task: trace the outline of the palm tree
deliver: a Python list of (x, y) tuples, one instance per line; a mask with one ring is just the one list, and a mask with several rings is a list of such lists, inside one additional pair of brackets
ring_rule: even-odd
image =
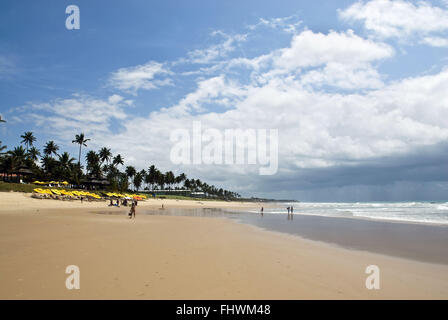
[(150, 175), (149, 170), (149, 168), (147, 172), (145, 172), (144, 178), (144, 182), (146, 185), (145, 190), (149, 190), (149, 187), (148, 187), (152, 182), (152, 177)]
[(100, 149), (99, 154), (100, 159), (102, 163), (106, 162), (108, 164), (110, 160), (112, 157), (111, 149), (104, 147)]
[(101, 172), (100, 158), (98, 154), (95, 151), (91, 150), (86, 154), (86, 158), (87, 166), (86, 168), (89, 173), (94, 176), (99, 176), (99, 175)]
[(11, 156), (14, 160), (18, 167), (19, 166), (23, 164), (24, 164), (26, 157), (26, 153), (25, 148), (24, 150), (22, 146), (17, 146), (19, 147), (15, 147), (14, 150), (8, 152), (7, 154)]
[(141, 172), (137, 172), (134, 177), (133, 182), (136, 192), (137, 191), (140, 189), (143, 179), (143, 176)]
[(60, 165), (64, 168), (69, 169), (72, 167), (73, 163), (75, 160), (75, 158), (71, 157), (69, 153), (67, 152), (62, 153), (64, 154), (57, 156), (59, 157), (59, 161)]
[(86, 142), (90, 141), (90, 139), (86, 139), (83, 132), (79, 134), (75, 135), (75, 139), (71, 142), (74, 143), (79, 144), (79, 150), (78, 165), (80, 165), (81, 151), (82, 146), (88, 147), (87, 146)]
[(191, 187), (191, 181), (189, 179), (185, 179), (184, 184), (184, 188), (189, 190)]
[(168, 184), (168, 187), (169, 191), (171, 189), (171, 185), (175, 182), (175, 177), (173, 172), (171, 171), (167, 171), (165, 174), (165, 183)]
[(185, 173), (181, 173), (180, 175), (175, 178), (175, 183), (178, 185), (184, 181), (185, 181), (187, 177), (186, 177)]
[(36, 140), (32, 132), (28, 131), (29, 132), (25, 132), (21, 137), (23, 140), (20, 142), (23, 143), (26, 145), (26, 151), (28, 152), (29, 147), (33, 145), (33, 144)]
[(43, 152), (45, 153), (43, 154), (50, 157), (54, 154), (55, 155), (57, 155), (57, 151), (59, 150), (59, 146), (58, 146), (53, 142), (55, 141), (48, 141), (45, 146)]
[(4, 155), (6, 153), (1, 152), (4, 150), (8, 147), (1, 144), (3, 143), (0, 141), (0, 155)]
[(72, 174), (74, 171), (74, 167), (73, 163), (75, 160), (75, 158), (71, 157), (69, 153), (68, 152), (64, 152), (63, 154), (58, 156), (59, 158), (58, 169), (59, 173), (59, 177), (64, 179), (67, 180), (71, 180)]
[(37, 148), (33, 146), (33, 147), (29, 149), (28, 154), (29, 159), (31, 159), (33, 161), (37, 161), (39, 156), (41, 155), (39, 150)]
[(125, 172), (128, 178), (129, 179), (133, 180), (132, 179), (135, 175), (136, 174), (136, 170), (135, 167), (131, 166), (127, 166)]
[(165, 175), (161, 172), (158, 170), (156, 172), (156, 182), (160, 187), (161, 191), (162, 190), (164, 189), (165, 179)]
[(113, 162), (112, 162), (114, 166), (116, 166), (120, 164), (121, 165), (125, 164), (124, 163), (124, 160), (120, 154), (119, 154), (113, 158)]
[(128, 190), (129, 182), (128, 183), (128, 178), (126, 174), (126, 173), (119, 172), (118, 177), (118, 184), (117, 186), (120, 191), (120, 192), (124, 192), (124, 191)]
[(150, 185), (151, 183), (151, 188), (153, 191), (154, 187), (155, 182), (156, 184), (157, 171), (156, 167), (153, 165), (152, 165), (148, 168), (147, 173), (147, 175), (146, 180), (147, 180)]
[(43, 155), (45, 156), (41, 158), (41, 166), (43, 171), (46, 175), (47, 178), (54, 178), (55, 176), (56, 169), (58, 165), (58, 162), (53, 158), (48, 155)]
[(146, 175), (146, 171), (143, 169), (138, 172), (141, 174), (143, 179), (144, 179)]

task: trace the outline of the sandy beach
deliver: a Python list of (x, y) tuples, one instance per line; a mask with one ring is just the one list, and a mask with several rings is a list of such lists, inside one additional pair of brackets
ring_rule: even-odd
[[(425, 263), (366, 252), (346, 249), (285, 234), (267, 231), (224, 218), (166, 216), (162, 215), (141, 215), (138, 211), (145, 207), (158, 209), (161, 205), (182, 208), (202, 207), (215, 208), (252, 208), (254, 203), (213, 202), (164, 200), (149, 200), (139, 204), (135, 221), (126, 218), (127, 208), (114, 208), (116, 214), (104, 214), (107, 202), (75, 202), (31, 199), (28, 194), (7, 192), (0, 195), (0, 299), (421, 299), (448, 299), (448, 265)], [(368, 265), (378, 265), (381, 271), (381, 289), (369, 291), (364, 284), (367, 276), (365, 270)], [(80, 269), (80, 290), (67, 290), (65, 286), (67, 275), (64, 271), (68, 265), (77, 265)]]

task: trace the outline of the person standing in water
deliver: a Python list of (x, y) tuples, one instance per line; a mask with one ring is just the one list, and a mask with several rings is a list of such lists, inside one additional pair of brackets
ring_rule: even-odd
[(263, 218), (264, 209), (265, 208), (261, 207), (261, 215)]

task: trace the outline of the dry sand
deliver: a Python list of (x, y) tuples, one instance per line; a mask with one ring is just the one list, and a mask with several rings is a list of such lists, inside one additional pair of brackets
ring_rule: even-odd
[[(340, 248), (287, 235), (269, 232), (222, 218), (155, 216), (138, 215), (134, 221), (126, 218), (127, 208), (115, 209), (123, 215), (96, 214), (104, 210), (106, 203), (70, 202), (32, 199), (21, 193), (0, 193), (0, 299), (271, 299), (412, 299), (417, 298), (448, 299), (448, 266), (418, 262)], [(365, 286), (365, 267), (373, 264), (379, 266), (381, 271), (381, 290), (367, 290)], [(67, 290), (65, 268), (69, 265), (80, 266), (80, 290)], [(254, 204), (219, 202), (207, 202), (206, 207), (250, 207)], [(194, 201), (163, 200), (166, 206), (205, 206)], [(159, 207), (162, 200), (152, 200), (138, 205)]]

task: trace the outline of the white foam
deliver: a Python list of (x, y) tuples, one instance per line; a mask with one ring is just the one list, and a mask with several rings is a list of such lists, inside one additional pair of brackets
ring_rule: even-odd
[(427, 202), (417, 202), (365, 203), (301, 203), (279, 204), (277, 208), (265, 209), (264, 213), (277, 214), (287, 214), (286, 207), (293, 205), (295, 214), (303, 214), (320, 216), (339, 217), (347, 217), (391, 221), (448, 225), (448, 202), (433, 203)]

